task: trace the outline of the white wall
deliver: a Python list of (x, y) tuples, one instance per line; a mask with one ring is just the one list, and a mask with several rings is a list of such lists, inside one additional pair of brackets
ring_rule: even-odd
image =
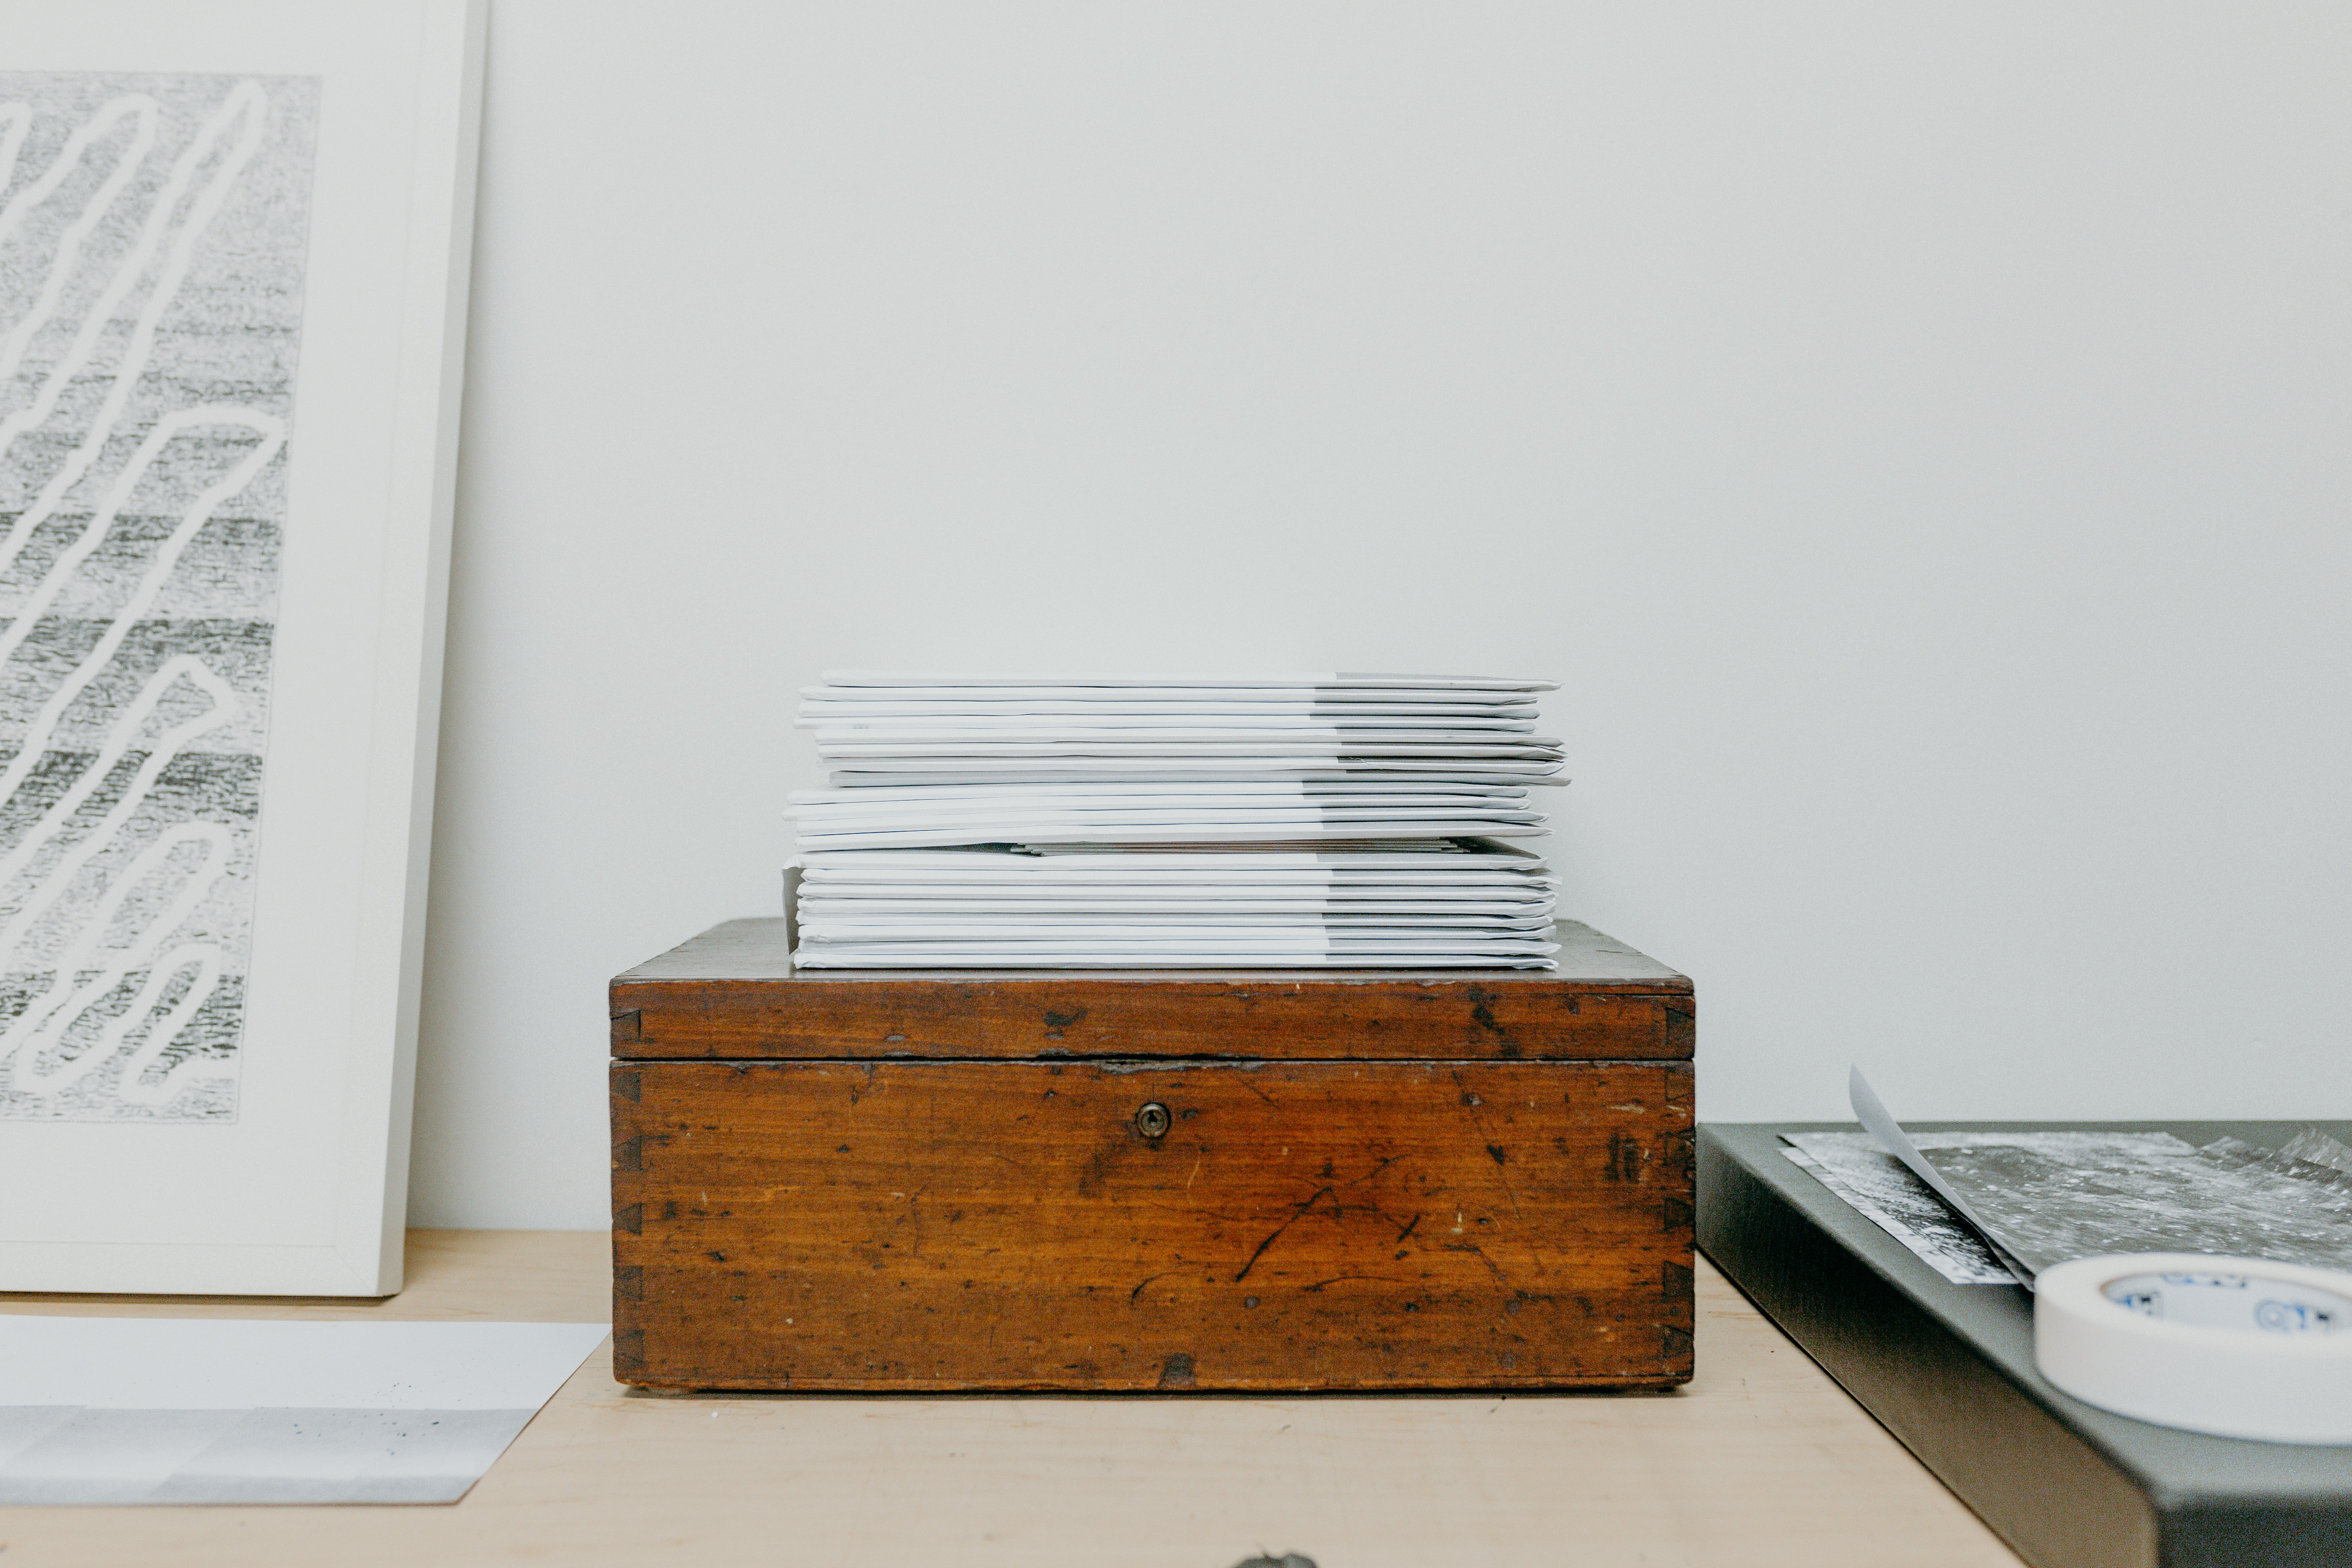
[(2347, 233), (2352, 233), (2351, 11), (2325, 4), (1370, 2), (1363, 0), (495, 1), (417, 1123), (416, 1224), (603, 1226), (603, 981), (718, 919), (775, 907), (782, 794), (817, 773), (789, 718), (793, 689), (827, 666), (1442, 668), (1553, 675), (1576, 784), (1557, 798), (1569, 910), (1687, 970), (1699, 987), (1705, 1117), (1841, 1117), (1843, 1065), (1860, 1059), (1907, 1117), (2352, 1116), (2352, 847), (2347, 847)]

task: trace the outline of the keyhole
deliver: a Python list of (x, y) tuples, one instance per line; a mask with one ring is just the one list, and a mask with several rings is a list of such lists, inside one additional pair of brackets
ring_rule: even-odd
[(1147, 1140), (1156, 1140), (1164, 1136), (1170, 1130), (1171, 1120), (1168, 1108), (1158, 1102), (1150, 1102), (1141, 1107), (1135, 1115), (1135, 1125), (1139, 1134)]

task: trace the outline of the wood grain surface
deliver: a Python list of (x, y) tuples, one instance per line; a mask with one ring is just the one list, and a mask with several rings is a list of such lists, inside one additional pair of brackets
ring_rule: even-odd
[(1144, 1056), (1362, 1059), (1689, 1059), (1695, 1044), (1695, 998), (1690, 980), (1585, 925), (1559, 922), (1560, 971), (1476, 970), (854, 972), (793, 969), (783, 919), (730, 921), (614, 979), (610, 989), (613, 1055), (634, 1059), (1026, 1058)]
[[(948, 1063), (614, 1063), (616, 1367), (625, 1380), (656, 1386), (803, 1389), (1259, 1389), (1665, 1385), (1690, 1376), (1691, 1108), (1687, 1063), (1433, 1062)], [(1136, 1124), (1145, 1104), (1165, 1105), (1171, 1131), (1150, 1139)]]
[[(593, 1356), (459, 1504), (381, 1507), (177, 1506), (0, 1509), (0, 1562), (11, 1568), (661, 1568), (725, 1563), (923, 1564), (961, 1568), (1229, 1568), (1250, 1558), (1295, 1551), (1326, 1568), (2018, 1568), (2018, 1559), (1702, 1258), (1696, 1263), (1698, 1371), (1691, 1384), (1672, 1394), (1239, 1398), (826, 1396), (758, 1394), (657, 1394), (616, 1385), (604, 1356)], [(406, 1291), (385, 1301), (0, 1296), (0, 1311), (297, 1320), (435, 1319), (594, 1321), (611, 1298), (604, 1233), (411, 1232)]]

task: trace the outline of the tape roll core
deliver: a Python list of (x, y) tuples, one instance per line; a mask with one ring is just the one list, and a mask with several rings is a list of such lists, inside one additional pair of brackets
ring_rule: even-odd
[(2052, 1384), (2090, 1405), (2153, 1423), (2223, 1436), (2298, 1444), (2352, 1444), (2352, 1274), (2264, 1260), (2192, 1254), (2144, 1254), (2075, 1259), (2041, 1272), (2035, 1281), (2034, 1339), (2037, 1365)]

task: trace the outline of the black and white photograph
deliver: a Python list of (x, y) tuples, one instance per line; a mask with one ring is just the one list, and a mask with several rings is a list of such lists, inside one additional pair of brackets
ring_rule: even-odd
[(223, 1121), (237, 1113), (256, 858), (267, 774), (273, 647), (292, 446), (319, 83), (301, 79), (0, 72), (0, 1120)]
[[(2032, 1272), (2074, 1258), (2135, 1253), (2213, 1253), (2352, 1270), (2352, 1176), (2330, 1162), (2347, 1158), (2340, 1143), (2307, 1129), (2297, 1142), (2265, 1151), (2229, 1138), (2198, 1147), (2167, 1132), (1915, 1132), (1910, 1141), (2011, 1254)], [(1956, 1283), (2012, 1283), (1968, 1224), (1867, 1132), (1786, 1133), (1789, 1155)]]
[(2073, 1258), (2139, 1253), (2199, 1253), (2269, 1259), (2352, 1271), (2352, 1181), (2326, 1167), (2267, 1161), (2241, 1142), (2218, 1142), (2199, 1147), (2170, 1135), (2086, 1132), (2022, 1134), (1931, 1132), (1914, 1135), (1919, 1151), (2012, 1255), (2035, 1272)]
[(396, 0), (347, 8), (292, 0), (26, 0), (9, 9), (0, 67), (0, 1289), (312, 1295), (399, 1289), (471, 247), (484, 12), (478, 0)]
[(1786, 1156), (1896, 1239), (1949, 1281), (1958, 1284), (2014, 1285), (2017, 1279), (1926, 1184), (1865, 1134), (1786, 1134)]

